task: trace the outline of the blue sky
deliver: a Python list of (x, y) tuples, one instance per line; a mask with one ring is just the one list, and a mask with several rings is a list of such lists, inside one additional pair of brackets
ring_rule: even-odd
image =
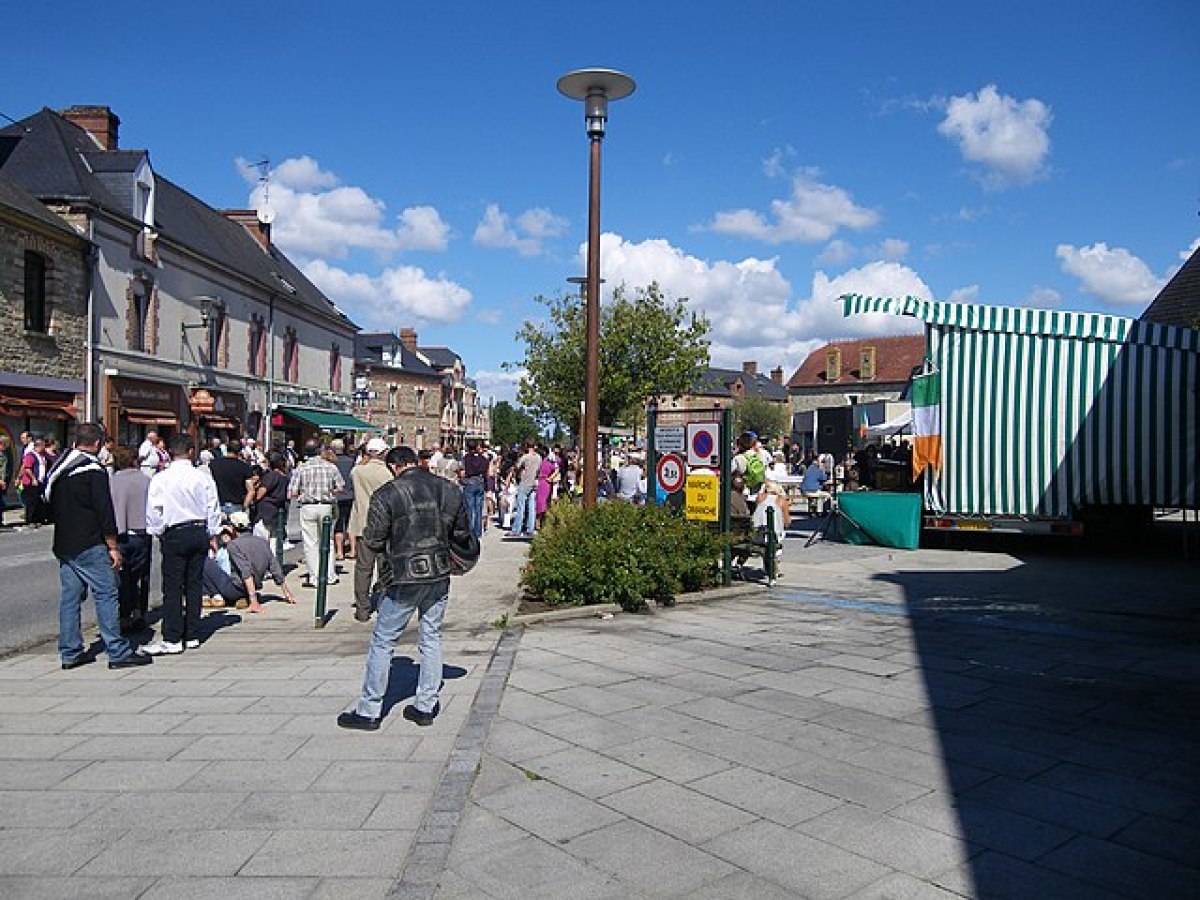
[(1193, 0), (1054, 2), (653, 2), (293, 2), (161, 4), (29, 3), (9, 25), (0, 112), (11, 117), (82, 103), (109, 104), (122, 119), (121, 146), (149, 149), (154, 168), (218, 208), (260, 204), (257, 161), (268, 158), (276, 240), (359, 325), (372, 331), (417, 327), (423, 344), (449, 344), (463, 356), (486, 396), (512, 397), (514, 374), (500, 368), (522, 356), (513, 334), (538, 310), (533, 296), (571, 290), (564, 280), (583, 271), (587, 215), (587, 146), (580, 105), (557, 94), (557, 77), (575, 68), (610, 66), (634, 76), (638, 91), (612, 106), (604, 154), (602, 268), (607, 285), (659, 283), (713, 319), (713, 364), (795, 368), (807, 353), (829, 339), (896, 331), (894, 318), (842, 320), (834, 296), (847, 291), (1139, 314), (1200, 238), (1200, 19)]

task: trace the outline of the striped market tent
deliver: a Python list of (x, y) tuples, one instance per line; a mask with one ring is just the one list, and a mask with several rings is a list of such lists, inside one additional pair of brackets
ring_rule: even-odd
[(883, 298), (844, 295), (843, 315), (882, 313), (915, 317), (926, 324), (928, 366), (941, 373), (940, 412), (944, 460), (940, 481), (931, 484), (925, 500), (932, 511), (952, 514), (1073, 517), (1081, 507), (1097, 505), (1146, 505), (1191, 508), (1198, 507), (1197, 462), (1200, 457), (1200, 330), (1160, 325), (1111, 315), (927, 301), (912, 297)]

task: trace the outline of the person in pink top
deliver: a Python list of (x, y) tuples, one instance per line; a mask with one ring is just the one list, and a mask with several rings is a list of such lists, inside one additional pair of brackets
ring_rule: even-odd
[(540, 528), (545, 514), (548, 509), (553, 490), (560, 477), (558, 461), (556, 456), (550, 453), (546, 447), (540, 446), (537, 451), (543, 458), (541, 465), (539, 466), (536, 493), (536, 515), (537, 527)]

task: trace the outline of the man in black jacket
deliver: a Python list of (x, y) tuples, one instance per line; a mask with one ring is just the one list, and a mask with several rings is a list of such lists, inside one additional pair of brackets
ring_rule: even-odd
[(73, 669), (92, 661), (85, 649), (81, 627), (81, 608), (88, 591), (92, 594), (99, 628), (109, 659), (109, 668), (124, 668), (152, 663), (151, 658), (135, 655), (128, 641), (121, 635), (118, 600), (118, 572), (123, 562), (117, 546), (117, 528), (107, 472), (100, 464), (97, 455), (103, 439), (102, 427), (92, 423), (82, 423), (77, 427), (75, 446), (49, 474), (45, 495), (50, 504), (55, 524), (53, 551), (60, 564), (60, 626), (59, 649), (63, 669)]
[(383, 576), (384, 593), (368, 651), (363, 690), (355, 706), (338, 716), (339, 726), (365, 730), (378, 730), (393, 649), (414, 611), (419, 613), (418, 649), (420, 654), (420, 671), (414, 703), (404, 708), (403, 716), (421, 726), (431, 725), (440, 710), (439, 695), (442, 676), (441, 627), (448, 597), (451, 569), (450, 536), (470, 532), (461, 488), (417, 465), (417, 456), (412, 448), (403, 446), (390, 450), (384, 460), (395, 477), (376, 491), (371, 499), (362, 541), (385, 561)]

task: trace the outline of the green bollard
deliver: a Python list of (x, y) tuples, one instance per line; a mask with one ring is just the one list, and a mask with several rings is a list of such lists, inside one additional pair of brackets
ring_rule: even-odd
[(277, 561), (282, 569), (284, 557), (284, 546), (286, 539), (286, 527), (287, 515), (285, 507), (281, 507), (278, 511), (275, 526), (275, 554)]
[(778, 547), (775, 526), (775, 518), (776, 510), (773, 504), (766, 508), (766, 551), (765, 568), (769, 585), (774, 582), (776, 575), (776, 554)]
[(329, 516), (324, 516), (321, 522), (321, 531), (319, 553), (318, 581), (316, 599), (316, 605), (314, 625), (317, 628), (323, 628), (325, 624), (326, 604), (326, 595), (328, 584), (329, 561), (333, 519)]

